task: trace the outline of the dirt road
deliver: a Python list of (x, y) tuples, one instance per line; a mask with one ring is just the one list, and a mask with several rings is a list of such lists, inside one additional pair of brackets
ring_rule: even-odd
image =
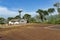
[[(23, 26), (15, 28), (16, 29), (5, 29), (0, 32), (0, 40), (60, 40), (60, 30), (56, 30), (44, 29), (45, 26), (51, 26), (49, 25), (43, 25), (35, 24), (33, 25), (25, 25), (23, 28)], [(5, 30), (5, 31), (4, 32), (4, 30)]]

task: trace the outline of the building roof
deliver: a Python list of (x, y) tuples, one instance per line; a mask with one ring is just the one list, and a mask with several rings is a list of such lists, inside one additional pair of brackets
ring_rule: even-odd
[(21, 20), (23, 20), (28, 21), (26, 19), (13, 19), (9, 21), (16, 22), (16, 21), (19, 22)]

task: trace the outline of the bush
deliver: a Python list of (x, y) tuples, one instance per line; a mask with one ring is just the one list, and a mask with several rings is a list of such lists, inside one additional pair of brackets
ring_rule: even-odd
[(2, 25), (6, 23), (2, 22), (0, 22), (1, 25), (2, 23)]
[(59, 19), (55, 21), (55, 24), (60, 24), (60, 19)]

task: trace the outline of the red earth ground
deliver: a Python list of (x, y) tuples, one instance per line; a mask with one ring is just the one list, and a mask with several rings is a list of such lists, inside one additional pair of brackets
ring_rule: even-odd
[(0, 32), (0, 40), (60, 40), (60, 30), (52, 30), (44, 28), (44, 27), (53, 26), (55, 25), (49, 24), (27, 24), (25, 25), (17, 26), (13, 28), (8, 28), (2, 29), (1, 27)]

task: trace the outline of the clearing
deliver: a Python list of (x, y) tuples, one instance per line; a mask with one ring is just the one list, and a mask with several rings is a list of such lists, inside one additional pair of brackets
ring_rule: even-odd
[[(51, 30), (47, 28), (44, 27), (55, 26), (51, 24), (25, 24), (27, 25), (22, 25), (10, 28), (2, 28), (4, 29), (0, 28), (0, 40), (60, 40), (60, 30)], [(60, 28), (60, 25), (59, 26)]]

